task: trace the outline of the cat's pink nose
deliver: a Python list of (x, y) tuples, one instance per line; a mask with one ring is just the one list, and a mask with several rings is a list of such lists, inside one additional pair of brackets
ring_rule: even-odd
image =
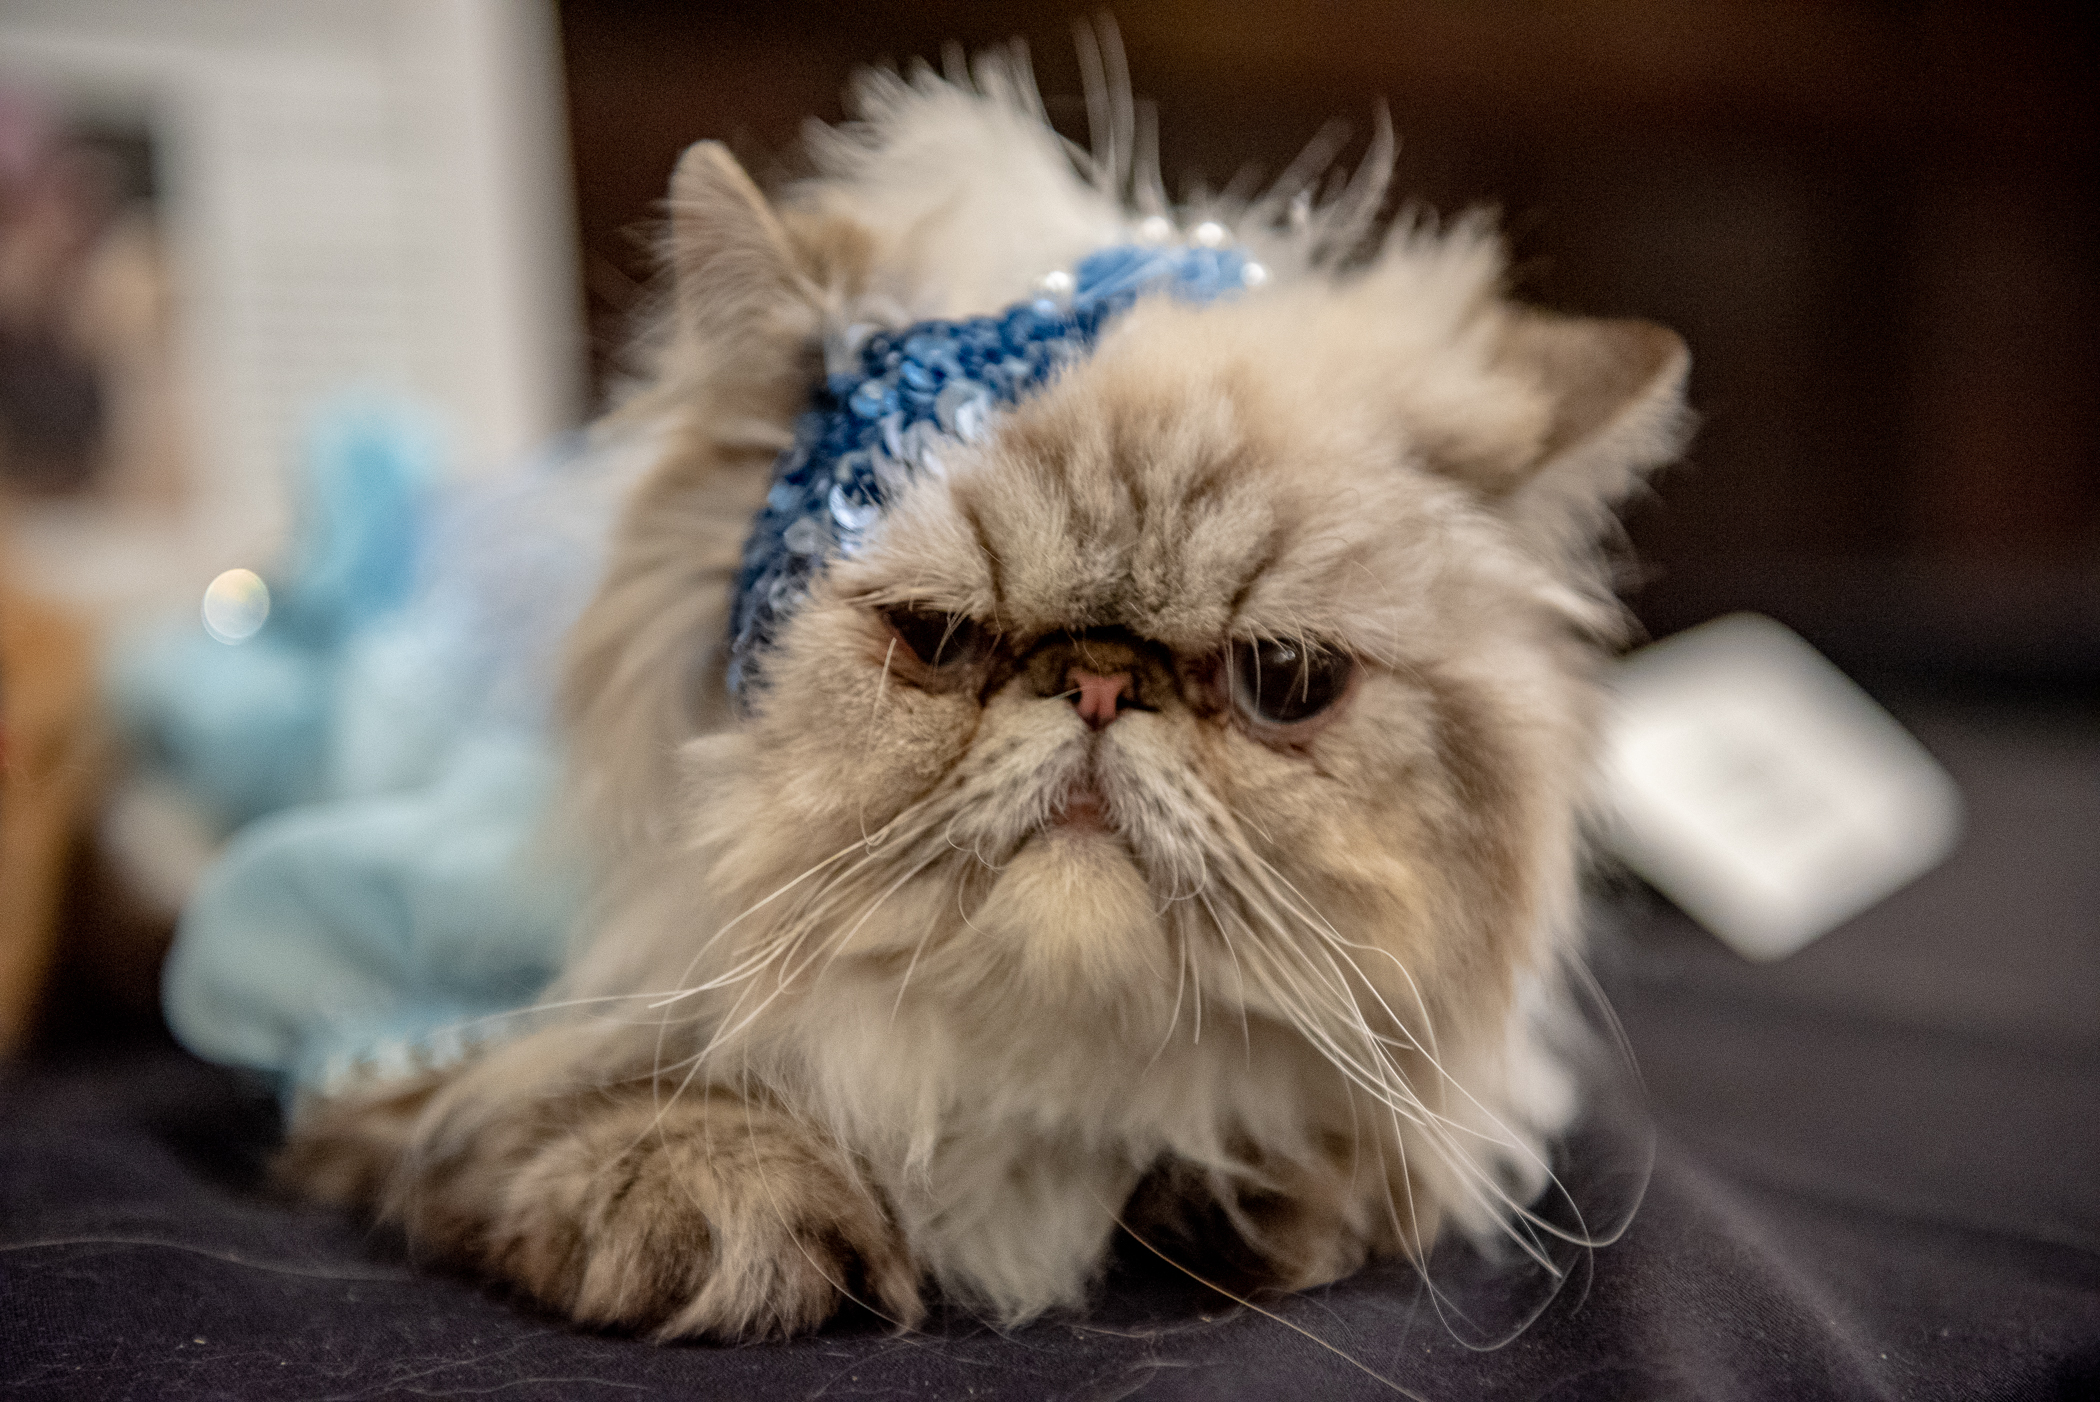
[(1081, 717), (1094, 730), (1102, 729), (1115, 720), (1118, 714), (1120, 698), (1131, 690), (1133, 682), (1131, 672), (1119, 672), (1104, 676), (1075, 667), (1067, 673), (1068, 685), (1077, 689), (1076, 706)]

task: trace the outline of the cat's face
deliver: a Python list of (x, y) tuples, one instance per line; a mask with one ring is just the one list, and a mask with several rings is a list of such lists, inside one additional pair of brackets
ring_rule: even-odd
[(848, 960), (898, 963), (920, 990), (1118, 1005), (1155, 1038), (1191, 980), (1208, 1006), (1296, 1023), (1346, 985), (1398, 1002), (1494, 1003), (1565, 885), (1589, 717), (1584, 655), (1564, 608), (1566, 586), (1478, 488), (1443, 469), (1535, 452), (1544, 401), (1521, 377), (1473, 368), (1476, 407), (1454, 421), (1431, 346), (1414, 366), (1376, 329), (1377, 288), (1316, 286), (1209, 308), (1141, 306), (1095, 352), (898, 502), (854, 559), (837, 562), (780, 637), (729, 775), (715, 768), (694, 800), (744, 898), (754, 902), (807, 869), (825, 939)]

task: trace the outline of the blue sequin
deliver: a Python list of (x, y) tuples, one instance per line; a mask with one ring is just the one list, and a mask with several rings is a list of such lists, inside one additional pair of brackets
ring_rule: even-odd
[(992, 316), (920, 323), (900, 331), (876, 331), (860, 342), (854, 370), (830, 373), (813, 391), (810, 408), (796, 420), (794, 444), (781, 454), (766, 501), (746, 540), (731, 613), (727, 685), (738, 699), (763, 682), (761, 656), (830, 558), (852, 555), (896, 493), (920, 471), (937, 471), (941, 445), (980, 439), (998, 408), (1013, 406), (1091, 350), (1105, 324), (1146, 293), (1159, 292), (1204, 304), (1242, 289), (1249, 263), (1244, 253), (1230, 248), (1117, 246), (1098, 251), (1077, 264), (1068, 301), (1037, 297)]

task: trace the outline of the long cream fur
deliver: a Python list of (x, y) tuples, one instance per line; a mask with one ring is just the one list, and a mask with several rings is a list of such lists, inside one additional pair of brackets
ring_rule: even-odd
[[(650, 381), (606, 431), (647, 441), (661, 462), (628, 509), (607, 581), (572, 642), (573, 828), (605, 871), (588, 934), (532, 1030), (456, 1071), (308, 1108), (286, 1162), (316, 1192), (375, 1205), (425, 1245), (507, 1278), (585, 1320), (728, 1338), (814, 1326), (849, 1293), (908, 1323), (927, 1282), (1007, 1322), (1084, 1302), (1119, 1219), (1213, 1223), (1285, 1286), (1335, 1279), (1375, 1253), (1421, 1254), (1444, 1223), (1491, 1244), (1546, 1184), (1546, 1145), (1575, 1112), (1575, 1090), (1550, 1040), (1577, 931), (1575, 878), (1600, 655), (1619, 619), (1596, 549), (1612, 505), (1682, 437), (1683, 347), (1659, 328), (1548, 317), (1504, 300), (1502, 247), (1483, 220), (1372, 227), (1390, 164), (1389, 133), (1334, 200), (1308, 199), (1317, 160), (1252, 205), (1208, 210), (1271, 271), (1267, 286), (1204, 309), (1148, 301), (1112, 326), (1096, 352), (908, 491), (853, 560), (837, 562), (784, 632), (747, 717), (722, 692), (726, 599), (742, 535), (826, 347), (861, 326), (996, 311), (1162, 208), (1127, 101), (1108, 89), (1104, 150), (1073, 152), (1047, 127), (1022, 63), (994, 54), (969, 74), (865, 77), (855, 126), (812, 134), (817, 176), (769, 203), (718, 146), (694, 147), (671, 187), (671, 297)], [(1352, 687), (1319, 723), (1284, 737), (1238, 717), (1203, 668), (1263, 638), (1309, 641), (1355, 659)], [(1026, 660), (1108, 630), (1158, 669), (1159, 702), (1092, 731), (1066, 696), (1028, 685)], [(957, 687), (902, 664), (882, 609), (904, 605), (976, 619), (1014, 666)], [(1079, 793), (1099, 795), (1102, 824), (1057, 821)]]

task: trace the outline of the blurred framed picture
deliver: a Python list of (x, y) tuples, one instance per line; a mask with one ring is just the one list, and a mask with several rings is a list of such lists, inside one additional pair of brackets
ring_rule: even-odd
[(573, 423), (581, 401), (580, 322), (559, 68), (551, 6), (514, 0), (220, 0), (175, 6), (148, 0), (17, 0), (0, 13), (0, 491), (14, 572), (26, 585), (115, 619), (195, 599), (220, 570), (269, 565), (289, 526), (284, 480), (315, 410), (343, 394), (382, 394), (413, 402), (445, 426), (454, 472), (485, 472)]

